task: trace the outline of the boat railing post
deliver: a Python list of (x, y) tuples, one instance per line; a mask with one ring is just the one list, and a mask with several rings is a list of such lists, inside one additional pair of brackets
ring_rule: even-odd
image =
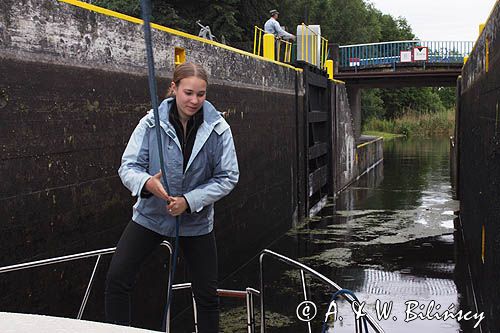
[(263, 261), (265, 253), (266, 252), (262, 252), (259, 257), (260, 273), (260, 292), (261, 300), (260, 298), (261, 318), (261, 324), (260, 322), (261, 327), (260, 329), (261, 333), (265, 333), (265, 307), (264, 305), (265, 301), (264, 280), (264, 272)]
[[(301, 268), (300, 272), (301, 276), (302, 290), (303, 288), (304, 301), (308, 301), (307, 294), (306, 282), (305, 278), (305, 274), (303, 270)], [(308, 332), (311, 333), (312, 331), (311, 326), (311, 322), (309, 321), (307, 322), (308, 326)]]
[(88, 283), (87, 288), (82, 301), (77, 317), (77, 319), (81, 319), (85, 308), (92, 288), (95, 275), (97, 268), (101, 258), (101, 255), (98, 255), (90, 278)]
[[(167, 286), (171, 286), (170, 285), (173, 281), (169, 280), (171, 279), (172, 261), (173, 250), (172, 246), (169, 242), (165, 241), (164, 241), (159, 245), (164, 246), (168, 249), (169, 253), (168, 260), (169, 258), (168, 269), (168, 282)], [(166, 333), (170, 333), (170, 306), (169, 308), (166, 315), (165, 316), (165, 327)], [(166, 299), (167, 303), (170, 298), (169, 289), (171, 289), (167, 287), (167, 292)]]
[(250, 299), (251, 295), (248, 289), (246, 291), (246, 297), (247, 315), (247, 332), (249, 333), (253, 333), (252, 328), (251, 308), (251, 304)]
[(191, 293), (192, 297), (193, 309), (194, 323), (195, 333), (198, 333), (198, 323), (197, 310), (195, 298), (193, 293)]
[(251, 293), (250, 296), (251, 311), (252, 321), (252, 332), (255, 333), (256, 331), (255, 311), (254, 297), (253, 293)]

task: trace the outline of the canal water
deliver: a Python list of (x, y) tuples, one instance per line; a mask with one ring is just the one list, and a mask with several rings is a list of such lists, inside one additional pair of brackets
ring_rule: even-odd
[[(454, 222), (454, 211), (458, 210), (458, 202), (453, 200), (449, 174), (449, 142), (447, 138), (396, 140), (384, 143), (384, 161), (339, 195), (335, 202), (332, 198), (318, 216), (291, 230), (274, 242), (269, 248), (306, 264), (323, 274), (341, 286), (354, 292), (360, 301), (365, 302), (364, 309), (375, 316), (375, 305), (392, 307), (388, 318), (378, 321), (386, 332), (467, 332), (478, 320), (436, 319), (436, 314), (442, 314), (446, 309), (452, 314), (463, 308), (465, 303), (459, 291), (463, 289), (462, 275), (456, 271), (456, 258), (461, 258), (455, 247)], [(299, 272), (277, 261), (265, 259), (266, 308), (268, 332), (308, 332), (308, 324), (297, 320), (296, 308), (304, 299)], [(317, 314), (310, 324), (313, 332), (321, 332), (322, 322), (329, 307), (332, 290), (307, 275), (307, 298), (317, 306)], [(223, 299), (221, 325), (222, 332), (246, 332), (244, 303)], [(258, 258), (254, 259), (221, 283), (222, 288), (258, 287)], [(327, 332), (355, 332), (353, 312), (345, 301), (337, 301), (337, 318)], [(328, 317), (330, 324), (334, 315)]]

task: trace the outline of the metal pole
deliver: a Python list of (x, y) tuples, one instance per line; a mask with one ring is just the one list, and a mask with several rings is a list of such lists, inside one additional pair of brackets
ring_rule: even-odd
[(28, 268), (31, 268), (69, 261), (86, 258), (98, 255), (110, 254), (115, 251), (116, 247), (112, 247), (114, 248), (109, 248), (81, 253), (70, 255), (40, 260), (36, 261), (13, 265), (7, 266), (0, 268), (0, 274), (3, 273), (20, 270)]
[(252, 333), (251, 325), (252, 323), (251, 317), (250, 300), (250, 294), (248, 290), (247, 291), (246, 297), (247, 315), (247, 331), (248, 333)]
[(101, 255), (98, 255), (97, 259), (95, 264), (85, 293), (77, 316), (77, 319), (81, 319), (82, 316), (87, 303), (88, 299), (93, 283), (93, 282), (98, 265), (100, 261)]
[[(306, 282), (305, 279), (305, 275), (303, 270), (300, 270), (302, 286), (304, 298), (305, 301), (309, 300), (307, 298)], [(311, 322), (309, 321), (307, 322), (308, 326), (308, 332), (311, 333)]]
[(263, 260), (265, 253), (263, 253), (265, 252), (261, 253), (259, 257), (260, 271), (260, 283), (261, 303), (260, 307), (261, 311), (261, 330), (260, 328), (261, 333), (265, 333), (265, 308), (264, 303), (265, 299), (264, 282), (264, 273)]
[(198, 328), (198, 324), (197, 309), (195, 298), (193, 293), (192, 292), (192, 296), (194, 320), (195, 332), (197, 333), (199, 332)]

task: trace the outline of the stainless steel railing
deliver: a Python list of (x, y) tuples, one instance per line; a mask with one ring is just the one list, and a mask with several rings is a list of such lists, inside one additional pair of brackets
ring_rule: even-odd
[[(307, 273), (320, 280), (338, 291), (342, 289), (340, 286), (325, 276), (309, 267), (299, 262), (280, 254), (264, 248), (259, 257), (260, 271), (260, 284), (261, 306), (261, 333), (265, 333), (265, 300), (264, 277), (264, 257), (269, 256), (295, 268), (300, 269), (302, 287), (304, 295), (304, 300), (307, 301), (305, 274), (303, 273)], [(366, 312), (362, 311), (367, 323), (378, 333), (383, 333), (384, 331), (380, 325)], [(351, 305), (355, 300), (350, 294), (344, 294), (344, 296)], [(309, 332), (311, 332), (311, 327), (308, 323)]]
[[(217, 289), (219, 297), (228, 297), (245, 299), (247, 310), (247, 329), (248, 333), (256, 332), (255, 309), (254, 296), (260, 296), (261, 318), (261, 333), (265, 333), (265, 314), (264, 279), (264, 257), (268, 256), (285, 263), (290, 266), (300, 269), (302, 288), (304, 295), (304, 299), (307, 300), (305, 272), (329, 285), (337, 291), (342, 289), (341, 287), (320, 273), (301, 263), (282, 255), (264, 248), (259, 257), (260, 269), (260, 291), (252, 288), (247, 288), (244, 290), (239, 290)], [(81, 319), (87, 303), (94, 281), (96, 271), (102, 256), (114, 253), (117, 247), (108, 248), (69, 255), (40, 260), (7, 266), (0, 267), (0, 274), (43, 266), (72, 261), (88, 258), (97, 257), (76, 319)], [(376, 332), (380, 333), (384, 332), (377, 322), (367, 313), (364, 313), (367, 322)], [(165, 241), (160, 244), (168, 248), (169, 254), (169, 273), (171, 268), (173, 248), (169, 242)], [(176, 284), (172, 286), (172, 291), (186, 289), (191, 289), (191, 283)], [(196, 303), (193, 293), (192, 298), (195, 331), (198, 332), (197, 319)], [(168, 313), (165, 319), (166, 333), (170, 332), (170, 314)], [(349, 294), (343, 296), (352, 304), (356, 300)], [(311, 327), (309, 322), (308, 327), (309, 332), (311, 332)]]
[[(247, 288), (243, 291), (238, 290), (220, 289), (217, 290), (219, 297), (237, 298), (246, 299), (247, 315), (247, 332), (250, 333), (256, 332), (255, 311), (254, 300), (254, 296), (260, 296), (260, 292), (253, 288)], [(196, 302), (193, 293), (192, 296), (193, 312), (194, 318), (195, 332), (198, 333), (197, 310), (196, 306)], [(191, 289), (191, 283), (183, 283), (181, 284), (173, 285), (172, 289), (174, 290)]]
[[(97, 257), (84, 295), (76, 319), (80, 320), (81, 319), (87, 303), (93, 284), (98, 266), (103, 255), (114, 254), (116, 247), (108, 248), (69, 255), (45, 259), (13, 265), (0, 267), (0, 274), (10, 272), (23, 270), (43, 266), (66, 262), (89, 258)], [(166, 241), (162, 241), (161, 246), (167, 247), (169, 251), (169, 270), (170, 272), (173, 250), (172, 245)], [(168, 331), (168, 321), (167, 323), (167, 333)], [(170, 273), (169, 278), (170, 280)]]
[[(81, 320), (95, 279), (95, 275), (102, 256), (112, 254), (116, 251), (116, 247), (102, 249), (63, 256), (45, 259), (18, 264), (0, 267), (0, 274), (34, 268), (38, 267), (79, 260), (88, 258), (97, 257), (83, 298), (76, 319)], [(219, 297), (246, 298), (247, 314), (247, 327), (248, 333), (255, 332), (255, 325), (254, 296), (259, 296), (261, 292), (252, 288), (247, 288), (243, 291), (223, 289), (217, 289)], [(172, 261), (173, 247), (168, 241), (164, 241), (160, 244), (169, 250), (169, 280)], [(191, 292), (192, 298), (194, 323), (196, 332), (198, 332), (196, 302), (193, 294)], [(172, 291), (192, 288), (190, 283), (182, 283), (172, 285)], [(170, 308), (165, 319), (166, 332), (170, 333)], [(167, 293), (167, 300), (169, 296)]]

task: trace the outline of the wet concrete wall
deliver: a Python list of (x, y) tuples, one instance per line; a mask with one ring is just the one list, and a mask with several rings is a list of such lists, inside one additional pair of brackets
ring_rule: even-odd
[[(133, 129), (150, 105), (142, 31), (137, 24), (51, 0), (10, 1), (0, 3), (0, 133), (2, 152), (0, 159), (0, 265), (114, 246), (130, 216), (134, 200), (123, 186), (116, 173), (123, 150)], [(237, 50), (211, 44), (166, 29), (153, 31), (159, 95), (164, 97), (174, 66), (175, 47), (184, 48), (187, 61), (200, 62), (210, 73), (208, 98), (226, 117), (232, 128), (240, 165), (241, 177), (236, 189), (216, 205), (216, 224), (221, 280), (239, 265), (251, 257), (302, 218), (301, 206), (305, 177), (299, 177), (304, 156), (304, 92), (302, 73), (292, 68), (261, 60)], [(54, 268), (38, 269), (32, 274), (14, 273), (4, 280), (4, 292), (0, 298), (0, 309), (7, 311), (24, 311), (71, 316), (75, 316), (93, 263), (89, 260), (79, 265), (70, 264)], [(334, 110), (331, 164), (331, 188), (333, 194), (354, 179), (360, 172), (355, 157), (356, 150), (345, 86), (332, 83), (332, 106), (325, 109)], [(158, 251), (146, 264), (140, 276), (134, 300), (136, 317), (134, 326), (156, 328), (160, 319), (166, 276), (163, 251)], [(103, 283), (108, 261), (104, 261), (98, 273), (97, 282), (84, 318), (103, 320)], [(179, 280), (184, 279), (184, 268), (181, 264)], [(47, 302), (47, 295), (56, 295)]]
[(500, 291), (498, 287), (500, 274), (500, 119), (500, 1), (496, 3), (483, 31), (476, 42), (474, 49), (463, 69), (459, 96), (457, 125), (458, 169), (458, 192), (460, 203), (460, 221), (467, 251), (467, 257), (472, 273), (473, 282), (475, 287), (479, 311), (484, 311), (486, 318), (486, 324), (483, 331), (496, 332), (500, 326)]
[(335, 191), (338, 191), (344, 188), (357, 177), (357, 167), (355, 162), (356, 147), (352, 116), (351, 116), (347, 94), (345, 85), (341, 84), (342, 85), (335, 85), (335, 129), (336, 127), (335, 136), (336, 143), (334, 148), (335, 152), (334, 154), (335, 158), (334, 162), (336, 166), (335, 171), (335, 183), (336, 181)]
[[(2, 150), (0, 165), (0, 241), (1, 265), (113, 246), (130, 218), (134, 200), (122, 185), (116, 173), (123, 150), (133, 129), (149, 107), (149, 98), (142, 33), (139, 25), (61, 3), (48, 1), (2, 2), (0, 21), (0, 119)], [(210, 73), (208, 97), (225, 116), (232, 128), (240, 164), (241, 179), (231, 196), (217, 203), (216, 226), (222, 278), (292, 225), (296, 207), (296, 112), (301, 109), (301, 92), (296, 93), (295, 81), (301, 74), (292, 69), (256, 59), (250, 56), (162, 31), (154, 31), (154, 38), (160, 97), (166, 91), (174, 66), (174, 47), (184, 47), (187, 60), (201, 63)], [(80, 264), (37, 270), (37, 274), (14, 273), (8, 278), (0, 301), (2, 310), (35, 312), (74, 316), (91, 270), (90, 260)], [(140, 288), (136, 295), (141, 319), (134, 325), (155, 328), (161, 317), (162, 288), (165, 276), (161, 263), (162, 255), (158, 254), (147, 265), (148, 274), (141, 274), (139, 285), (156, 285), (152, 293)], [(102, 321), (102, 282), (107, 265), (105, 261), (85, 317)], [(47, 302), (46, 295), (60, 295)]]
[(370, 169), (374, 167), (378, 164), (382, 162), (383, 156), (383, 138), (376, 138), (369, 136), (362, 136), (361, 139), (365, 141), (357, 145), (356, 149), (355, 158), (354, 160), (357, 165), (357, 171), (356, 169), (357, 176), (355, 177), (360, 177)]

